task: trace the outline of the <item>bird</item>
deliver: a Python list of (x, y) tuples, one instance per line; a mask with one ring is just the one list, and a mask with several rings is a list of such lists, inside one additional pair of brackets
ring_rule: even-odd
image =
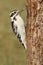
[(26, 35), (25, 24), (23, 19), (20, 15), (20, 13), (23, 13), (21, 12), (25, 10), (13, 10), (10, 12), (10, 16), (12, 29), (17, 38), (23, 46), (26, 50), (27, 49), (26, 42)]

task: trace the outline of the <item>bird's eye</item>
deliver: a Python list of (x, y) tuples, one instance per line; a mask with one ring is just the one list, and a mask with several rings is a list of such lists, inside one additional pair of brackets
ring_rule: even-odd
[(16, 13), (15, 11), (14, 14)]
[(16, 14), (16, 11), (15, 11), (11, 13), (10, 17), (11, 17)]

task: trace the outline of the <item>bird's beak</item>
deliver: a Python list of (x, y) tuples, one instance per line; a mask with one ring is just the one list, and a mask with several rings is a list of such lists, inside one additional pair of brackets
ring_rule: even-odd
[(23, 12), (24, 10), (23, 8), (22, 10), (18, 10), (16, 15), (17, 15)]
[(18, 13), (22, 13), (24, 10), (23, 8), (21, 11), (20, 9)]

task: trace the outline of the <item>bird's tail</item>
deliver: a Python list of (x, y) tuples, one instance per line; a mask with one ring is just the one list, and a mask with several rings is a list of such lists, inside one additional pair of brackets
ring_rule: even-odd
[(27, 49), (26, 40), (23, 44), (22, 42), (23, 47), (26, 49)]

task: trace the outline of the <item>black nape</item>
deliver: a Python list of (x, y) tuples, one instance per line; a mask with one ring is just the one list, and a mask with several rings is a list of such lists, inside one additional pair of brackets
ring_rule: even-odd
[(15, 14), (13, 13), (9, 16), (11, 17)]

